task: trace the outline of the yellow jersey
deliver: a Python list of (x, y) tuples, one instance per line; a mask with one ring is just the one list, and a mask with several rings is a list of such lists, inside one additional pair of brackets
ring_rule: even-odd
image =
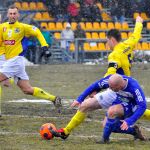
[(3, 45), (1, 46), (0, 47), (0, 56), (4, 54), (5, 54), (5, 49)]
[(8, 59), (12, 58), (16, 56), (23, 56), (24, 54), (23, 42), (26, 37), (35, 36), (39, 41), (42, 47), (43, 46), (48, 46), (48, 45), (45, 40), (42, 34), (38, 28), (34, 26), (22, 23), (21, 23), (17, 21), (13, 24), (9, 24), (9, 22), (2, 23), (0, 26), (0, 45), (2, 45), (3, 43), (5, 50), (5, 55), (6, 59)]
[(141, 36), (141, 32), (143, 27), (142, 23), (138, 22), (136, 22), (133, 34), (126, 40), (117, 44), (114, 48), (112, 52), (111, 52), (108, 57), (108, 61), (109, 67), (108, 65), (107, 73), (103, 76), (108, 76), (108, 75), (117, 73), (120, 74), (128, 76), (130, 76), (131, 72), (130, 72), (132, 60), (133, 60), (133, 51)]

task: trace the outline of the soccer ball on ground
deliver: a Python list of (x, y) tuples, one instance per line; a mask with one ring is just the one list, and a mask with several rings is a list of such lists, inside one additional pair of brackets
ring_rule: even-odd
[(52, 129), (56, 131), (56, 128), (54, 124), (50, 123), (45, 123), (47, 124), (43, 124), (40, 129), (40, 134), (43, 139), (49, 140), (53, 139), (54, 136), (52, 134), (50, 130)]

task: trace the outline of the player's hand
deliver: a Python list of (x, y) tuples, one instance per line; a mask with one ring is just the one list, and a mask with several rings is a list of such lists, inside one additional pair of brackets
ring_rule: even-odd
[(50, 51), (49, 51), (47, 46), (43, 46), (45, 47), (41, 47), (43, 55), (48, 58), (49, 57), (52, 55)]
[(71, 105), (71, 108), (75, 107), (79, 107), (80, 105), (80, 103), (76, 100), (75, 99)]
[(136, 22), (140, 22), (143, 23), (143, 19), (139, 16), (137, 16), (136, 21)]
[(122, 120), (121, 119), (122, 125), (120, 126), (121, 128), (121, 130), (127, 130), (129, 126), (128, 125), (126, 121)]

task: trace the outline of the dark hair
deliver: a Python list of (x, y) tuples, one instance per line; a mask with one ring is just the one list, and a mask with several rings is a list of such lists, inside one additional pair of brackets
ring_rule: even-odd
[(109, 38), (113, 37), (119, 42), (122, 40), (120, 31), (116, 29), (112, 29), (108, 31), (107, 34), (108, 39)]
[(17, 6), (13, 5), (11, 5), (7, 8), (10, 9), (15, 9), (15, 7), (18, 11), (19, 10)]

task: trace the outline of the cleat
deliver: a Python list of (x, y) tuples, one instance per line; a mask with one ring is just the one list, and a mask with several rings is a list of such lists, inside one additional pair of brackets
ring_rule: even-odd
[(109, 144), (109, 139), (105, 139), (103, 138), (99, 141), (94, 141), (98, 144)]
[(57, 107), (62, 107), (61, 100), (61, 98), (57, 96), (56, 96), (55, 100), (53, 102), (54, 106)]
[(135, 131), (134, 140), (137, 140), (138, 139), (142, 141), (146, 141), (147, 139), (143, 136), (141, 131), (139, 127), (136, 125), (134, 125)]
[(50, 129), (51, 132), (54, 137), (59, 137), (63, 139), (64, 141), (69, 135), (70, 134), (66, 135), (64, 132), (64, 129), (62, 128), (63, 129), (56, 130), (56, 131), (52, 129)]

